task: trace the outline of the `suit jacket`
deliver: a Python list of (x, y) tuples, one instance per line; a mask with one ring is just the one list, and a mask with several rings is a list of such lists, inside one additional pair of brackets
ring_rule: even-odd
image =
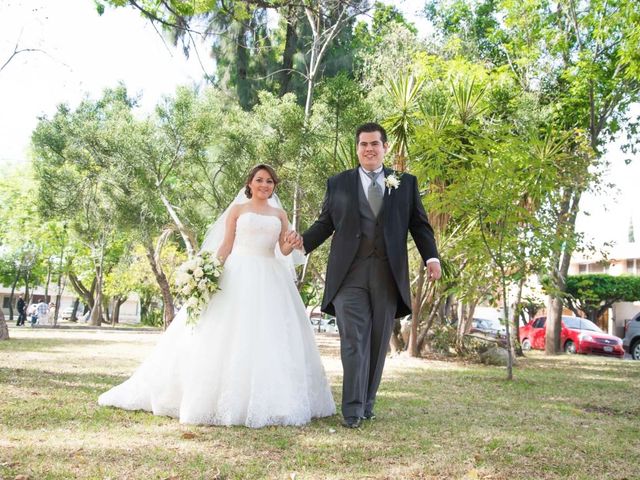
[[(323, 243), (329, 236), (333, 235), (327, 269), (324, 293), (321, 310), (327, 313), (336, 314), (332, 302), (354, 260), (359, 246), (361, 234), (358, 204), (358, 189), (363, 189), (357, 168), (341, 173), (329, 179), (321, 212), (318, 218), (303, 235), (305, 252), (309, 253)], [(405, 173), (401, 176), (399, 188), (395, 189), (385, 188), (382, 212), (384, 236), (387, 256), (399, 294), (396, 317), (404, 316), (411, 312), (407, 246), (407, 239), (409, 231), (424, 261), (431, 258), (439, 258), (433, 233), (419, 195), (416, 178), (412, 175)], [(390, 169), (384, 168), (385, 177), (394, 172)]]

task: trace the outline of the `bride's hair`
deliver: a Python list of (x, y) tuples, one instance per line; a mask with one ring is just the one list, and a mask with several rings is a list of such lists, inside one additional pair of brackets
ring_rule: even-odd
[(279, 180), (275, 171), (270, 165), (264, 164), (258, 164), (252, 168), (247, 177), (245, 188), (245, 194), (248, 199), (252, 198), (252, 194), (249, 185), (257, 173), (261, 170), (266, 170), (271, 177), (274, 183), (274, 189), (279, 184)]

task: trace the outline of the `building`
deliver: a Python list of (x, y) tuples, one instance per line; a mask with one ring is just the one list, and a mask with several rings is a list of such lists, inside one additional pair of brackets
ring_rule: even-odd
[[(634, 242), (632, 236), (629, 242), (613, 246), (605, 257), (601, 252), (593, 254), (574, 254), (569, 269), (569, 275), (588, 274), (631, 275), (640, 275), (640, 243)], [(610, 333), (620, 337), (624, 337), (624, 324), (640, 312), (640, 301), (633, 302), (619, 302), (613, 305), (608, 314), (604, 315), (598, 322), (599, 326)]]
[[(140, 323), (140, 303), (136, 295), (132, 295), (120, 306), (119, 323)], [(0, 284), (0, 304), (6, 320), (9, 322), (9, 310), (11, 295), (11, 289)], [(59, 312), (59, 316), (66, 309), (72, 307), (77, 295), (70, 289), (63, 289)], [(38, 302), (44, 298), (45, 294), (44, 287), (40, 286), (34, 286), (30, 291), (32, 302)], [(13, 322), (17, 321), (17, 312), (16, 303), (20, 294), (24, 293), (23, 288), (14, 292), (14, 299), (13, 311), (14, 315)], [(56, 285), (52, 284), (49, 288), (49, 302), (55, 302), (57, 291)], [(82, 313), (82, 303), (78, 312), (79, 317)]]

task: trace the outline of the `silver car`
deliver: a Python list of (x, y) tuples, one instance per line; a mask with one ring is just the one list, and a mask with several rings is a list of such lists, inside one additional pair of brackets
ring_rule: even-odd
[(640, 360), (640, 312), (625, 325), (625, 335), (623, 341), (623, 347), (625, 351), (631, 355), (634, 360)]

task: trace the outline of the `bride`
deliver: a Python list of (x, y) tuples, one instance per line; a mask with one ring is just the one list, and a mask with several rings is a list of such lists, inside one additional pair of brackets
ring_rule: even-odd
[(305, 309), (293, 282), (291, 255), (296, 237), (288, 234), (288, 219), (273, 191), (279, 180), (271, 166), (261, 164), (251, 169), (244, 189), (210, 230), (203, 244), (203, 250), (215, 251), (224, 263), (224, 270), (219, 283), (220, 289), (209, 301), (195, 326), (188, 325), (186, 308), (181, 309), (152, 352), (129, 379), (99, 396), (98, 404), (132, 410), (145, 410), (179, 419), (182, 424), (243, 425), (256, 428), (268, 425), (303, 425), (313, 418), (334, 415), (335, 406)]

